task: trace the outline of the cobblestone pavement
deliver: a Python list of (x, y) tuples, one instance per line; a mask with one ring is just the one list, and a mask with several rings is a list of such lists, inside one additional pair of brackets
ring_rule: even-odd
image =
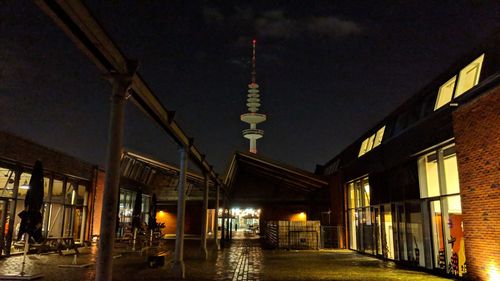
[[(323, 251), (296, 251), (266, 250), (261, 248), (259, 240), (234, 240), (221, 251), (216, 251), (214, 245), (210, 245), (210, 259), (206, 261), (199, 258), (199, 240), (185, 240), (186, 280), (382, 280), (386, 281), (393, 280), (447, 280), (447, 279), (420, 272), (399, 268), (392, 262), (386, 262), (345, 250)], [(147, 253), (132, 252), (126, 248), (116, 248), (116, 257), (113, 261), (114, 272), (112, 280), (174, 280), (170, 271), (173, 243), (165, 245), (163, 250), (167, 251), (166, 265), (159, 268), (149, 268), (146, 261)], [(95, 279), (95, 264), (85, 268), (65, 268), (58, 266), (71, 264), (73, 260), (73, 255), (63, 256), (55, 254), (28, 256), (26, 266), (28, 274), (41, 273), (45, 276), (40, 280), (67, 281), (82, 281)], [(22, 256), (14, 256), (0, 260), (0, 274), (19, 273)], [(91, 263), (96, 261), (96, 247), (92, 247), (77, 258), (77, 264)]]

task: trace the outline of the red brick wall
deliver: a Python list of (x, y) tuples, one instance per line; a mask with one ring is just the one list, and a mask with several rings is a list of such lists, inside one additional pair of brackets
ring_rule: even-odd
[(453, 123), (457, 154), (460, 182), (465, 241), (467, 269), (472, 280), (494, 280), (492, 274), (496, 269), (496, 274), (500, 274), (500, 85), (481, 96), (459, 107), (453, 114)]
[(346, 244), (345, 242), (348, 236), (347, 233), (347, 229), (344, 222), (345, 213), (344, 211), (348, 207), (344, 205), (345, 200), (343, 191), (344, 187), (342, 184), (342, 177), (340, 172), (337, 172), (332, 175), (330, 180), (331, 200), (331, 211), (332, 209), (331, 218), (331, 226), (340, 226), (344, 228), (339, 238), (339, 248), (345, 248)]

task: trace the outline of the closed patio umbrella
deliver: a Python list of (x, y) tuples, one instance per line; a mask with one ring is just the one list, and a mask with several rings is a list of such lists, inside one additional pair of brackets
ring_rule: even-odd
[(153, 238), (153, 234), (157, 227), (156, 216), (157, 204), (157, 200), (156, 195), (157, 194), (153, 193), (150, 207), (149, 214), (148, 224), (148, 228), (150, 232), (150, 246), (152, 246)]
[(142, 194), (139, 192), (137, 192), (133, 209), (132, 216), (132, 229), (134, 233), (133, 247), (132, 250), (135, 251), (136, 247), (137, 232), (141, 227), (142, 221), (141, 223), (141, 218)]
[(142, 198), (142, 194), (139, 192), (137, 192), (133, 209), (132, 216), (132, 228), (133, 230), (139, 228), (141, 228), (141, 214)]
[(34, 241), (39, 242), (43, 239), (42, 234), (42, 218), (41, 209), (43, 205), (44, 187), (43, 170), (42, 161), (37, 160), (34, 166), (29, 184), (29, 188), (25, 198), (25, 209), (17, 215), (21, 218), (20, 230), (19, 228), (18, 241), (26, 232)]
[(149, 230), (154, 231), (156, 227), (156, 221), (157, 203), (157, 199), (156, 194), (153, 193), (150, 207), (149, 214), (148, 226)]
[(25, 243), (23, 261), (20, 275), (25, 277), (25, 272), (24, 272), (26, 256), (29, 248), (30, 237), (37, 242), (39, 242), (43, 239), (41, 229), (42, 231), (42, 216), (40, 210), (43, 205), (44, 188), (43, 169), (42, 162), (38, 159), (35, 163), (33, 168), (28, 190), (25, 199), (25, 209), (17, 215), (21, 218), (21, 222), (18, 237), (19, 240), (25, 233)]

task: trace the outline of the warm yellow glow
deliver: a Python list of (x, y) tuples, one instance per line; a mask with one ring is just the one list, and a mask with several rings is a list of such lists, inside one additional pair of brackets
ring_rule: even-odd
[(482, 65), (484, 58), (484, 54), (483, 54), (461, 70), (459, 74), (457, 88), (455, 92), (455, 97), (459, 96), (473, 87), (478, 84)]
[(290, 216), (290, 221), (307, 221), (307, 216), (305, 212), (299, 212), (301, 213), (297, 213)]
[(489, 281), (500, 281), (500, 273), (494, 262), (493, 262), (489, 264), (488, 269), (488, 273)]
[(156, 216), (158, 218), (162, 218), (166, 216), (164, 215), (166, 215), (164, 211), (159, 211)]
[(361, 145), (360, 150), (358, 156), (359, 157), (365, 154), (366, 152), (366, 148), (368, 144), (368, 139), (365, 139)]
[(374, 134), (369, 138), (368, 143), (367, 152), (371, 150), (373, 147), (373, 146), (375, 139), (375, 134)]
[(439, 89), (438, 94), (435, 105), (434, 110), (436, 110), (446, 104), (450, 102), (452, 98), (456, 80), (456, 75), (442, 85)]
[(376, 134), (375, 140), (373, 146), (374, 147), (376, 147), (381, 144), (383, 137), (385, 129), (385, 126), (384, 126), (378, 130)]
[(382, 142), (383, 135), (385, 130), (385, 126), (381, 128), (375, 133), (369, 137), (365, 139), (361, 145), (358, 155), (358, 157), (360, 157), (368, 152), (377, 146)]

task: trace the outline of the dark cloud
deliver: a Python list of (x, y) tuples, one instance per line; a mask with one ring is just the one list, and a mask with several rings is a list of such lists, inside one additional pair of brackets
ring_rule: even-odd
[(297, 22), (286, 18), (284, 15), (283, 11), (275, 10), (273, 11), (269, 11), (262, 13), (259, 17), (255, 19), (255, 27), (258, 35), (261, 38), (269, 37), (274, 38), (287, 38), (292, 37), (297, 34), (293, 34), (297, 31)]
[(280, 10), (272, 10), (263, 13), (255, 19), (255, 27), (259, 37), (264, 37), (281, 39), (286, 38), (295, 38), (302, 37), (307, 34), (310, 34), (323, 37), (334, 38), (358, 34), (362, 30), (359, 24), (353, 21), (344, 20), (334, 16), (320, 17), (307, 17), (294, 19), (286, 17), (285, 13)]
[[(281, 39), (294, 38), (301, 38), (307, 35), (333, 39), (341, 37), (350, 36), (359, 34), (362, 30), (361, 26), (357, 22), (335, 16), (313, 16), (289, 17), (285, 11), (280, 9), (268, 10), (258, 12), (250, 7), (244, 7), (236, 6), (229, 12), (213, 7), (207, 6), (203, 8), (203, 13), (206, 23), (216, 23), (220, 25), (236, 27), (243, 33), (236, 40), (235, 45), (239, 46), (244, 42), (245, 47), (248, 43), (248, 39), (255, 35), (259, 38)], [(249, 27), (254, 30), (248, 30)]]
[(224, 21), (225, 18), (223, 14), (217, 9), (212, 7), (204, 6), (202, 12), (203, 12), (203, 16), (205, 20), (205, 22), (210, 23), (215, 23), (213, 22), (220, 24)]
[(338, 37), (359, 34), (361, 31), (361, 27), (356, 23), (352, 21), (344, 20), (340, 19), (336, 17), (331, 16), (329, 17), (318, 17), (309, 19), (306, 23), (307, 30), (313, 33), (330, 37)]

